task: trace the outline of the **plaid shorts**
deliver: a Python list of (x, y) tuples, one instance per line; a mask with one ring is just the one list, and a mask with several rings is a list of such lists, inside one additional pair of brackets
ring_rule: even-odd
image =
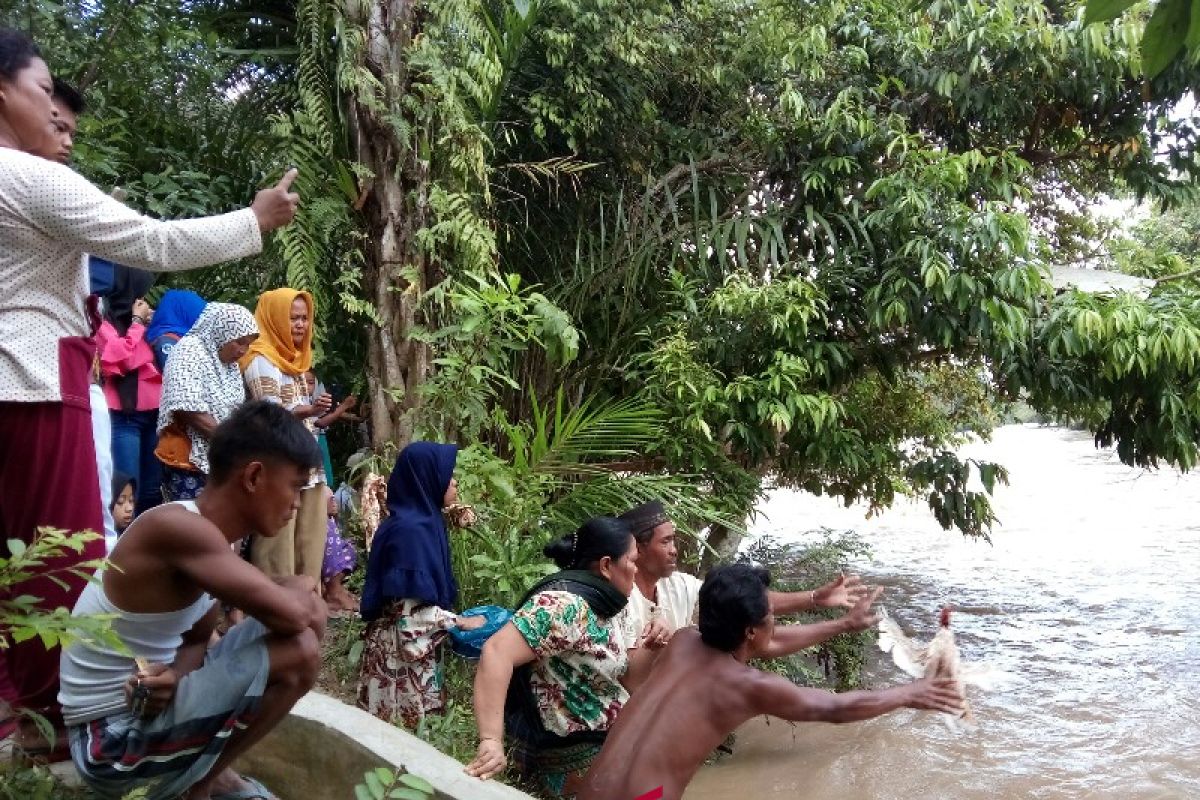
[(204, 666), (180, 678), (174, 699), (164, 712), (153, 718), (139, 718), (126, 711), (70, 727), (70, 744), (73, 761), (84, 783), (101, 799), (116, 800), (134, 789), (147, 787), (146, 800), (172, 800), (208, 775), (224, 749), (232, 733), (252, 721), (265, 689), (270, 667), (266, 639), (268, 630), (253, 618), (235, 626), (207, 654)]

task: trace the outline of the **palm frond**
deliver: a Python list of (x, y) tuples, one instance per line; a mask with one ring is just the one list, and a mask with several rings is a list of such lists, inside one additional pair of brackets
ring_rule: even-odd
[(596, 475), (612, 471), (606, 465), (615, 460), (640, 456), (664, 435), (664, 416), (660, 410), (637, 398), (607, 401), (588, 398), (569, 408), (564, 391), (559, 388), (552, 407), (545, 407), (533, 399), (530, 425), (508, 425), (507, 430), (516, 468), (529, 474)]

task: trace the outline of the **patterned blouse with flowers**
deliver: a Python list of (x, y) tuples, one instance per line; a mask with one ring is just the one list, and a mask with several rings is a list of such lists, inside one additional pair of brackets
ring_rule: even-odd
[(608, 730), (629, 696), (619, 680), (627, 670), (626, 634), (619, 628), (621, 615), (608, 620), (597, 616), (583, 598), (567, 591), (544, 591), (535, 595), (515, 613), (512, 622), (537, 657), (531, 676), (531, 686), (546, 730), (561, 736), (582, 731)]

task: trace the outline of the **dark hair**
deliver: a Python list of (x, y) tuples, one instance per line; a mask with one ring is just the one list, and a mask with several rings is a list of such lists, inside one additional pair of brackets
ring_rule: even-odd
[(254, 460), (283, 461), (304, 469), (314, 469), (322, 465), (322, 458), (314, 436), (294, 415), (279, 405), (262, 400), (246, 403), (234, 411), (232, 415), (218, 426), (212, 436), (209, 449), (210, 481), (220, 483), (227, 479), (237, 467)]
[(42, 57), (40, 51), (30, 38), (21, 32), (10, 29), (0, 28), (0, 78), (8, 80), (14, 80), (17, 74), (29, 66), (33, 59)]
[(770, 574), (766, 569), (745, 564), (730, 564), (716, 567), (707, 575), (699, 592), (699, 629), (703, 643), (722, 651), (731, 652), (744, 642), (746, 630), (761, 623), (769, 612), (768, 588), (770, 584)]
[(544, 555), (553, 560), (560, 569), (587, 569), (604, 557), (609, 557), (615, 561), (628, 551), (632, 534), (627, 524), (613, 517), (594, 517), (586, 522), (575, 532), (548, 543), (543, 550)]
[(85, 99), (78, 89), (58, 77), (53, 77), (53, 99), (60, 102), (76, 115), (81, 115), (86, 107)]

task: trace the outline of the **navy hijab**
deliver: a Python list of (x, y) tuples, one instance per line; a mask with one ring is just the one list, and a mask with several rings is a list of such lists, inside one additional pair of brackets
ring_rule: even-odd
[(451, 481), (457, 456), (457, 446), (425, 442), (412, 442), (400, 452), (388, 481), (387, 490), (388, 517), (379, 527), (372, 542), (361, 603), (361, 612), (364, 619), (370, 621), (378, 618), (389, 602), (412, 598), (449, 610), (456, 600), (457, 586), (452, 572), (448, 537), (442, 511), (444, 497)]

